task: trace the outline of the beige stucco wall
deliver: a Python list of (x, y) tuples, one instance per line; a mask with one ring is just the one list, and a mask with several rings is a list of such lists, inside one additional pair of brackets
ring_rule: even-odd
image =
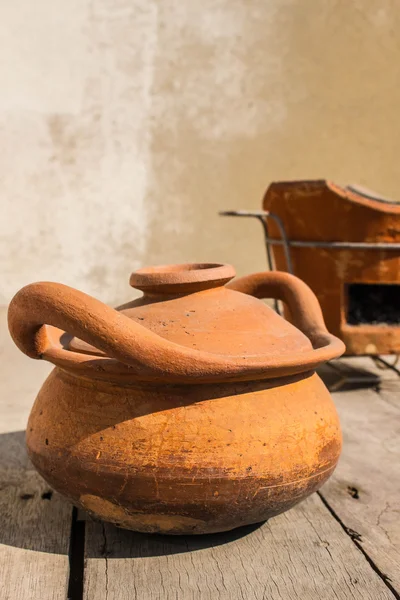
[(218, 218), (217, 211), (224, 208), (258, 208), (263, 191), (272, 179), (326, 177), (345, 183), (357, 181), (388, 195), (400, 197), (398, 163), (400, 144), (400, 4), (386, 0), (190, 0), (68, 0), (17, 0), (1, 3), (0, 36), (0, 196), (2, 205), (0, 303), (6, 304), (18, 288), (29, 281), (44, 279), (63, 281), (113, 303), (130, 297), (127, 280), (131, 270), (145, 264), (192, 261), (228, 261), (241, 273), (262, 269), (265, 263), (261, 231), (256, 222)]

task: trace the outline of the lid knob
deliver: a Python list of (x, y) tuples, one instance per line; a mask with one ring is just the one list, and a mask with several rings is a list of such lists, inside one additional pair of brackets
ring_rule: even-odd
[(154, 294), (176, 295), (191, 293), (223, 286), (235, 277), (236, 274), (234, 269), (231, 265), (214, 263), (189, 263), (187, 264), (176, 264), (142, 268), (132, 273), (130, 279), (130, 285), (135, 288), (147, 293)]

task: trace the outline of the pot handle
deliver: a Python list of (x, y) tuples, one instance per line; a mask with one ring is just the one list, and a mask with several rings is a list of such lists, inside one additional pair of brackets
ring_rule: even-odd
[[(281, 357), (256, 355), (243, 357), (220, 355), (185, 347), (165, 339), (119, 312), (88, 295), (62, 284), (40, 282), (23, 287), (11, 301), (8, 314), (9, 327), (12, 338), (21, 351), (33, 358), (43, 358), (57, 365), (94, 377), (107, 378), (107, 373), (122, 374), (145, 380), (161, 380), (165, 382), (190, 383), (201, 383), (217, 381), (264, 379), (298, 373), (313, 369), (320, 363), (340, 355), (344, 350), (343, 342), (327, 333), (317, 299), (305, 284), (293, 276), (283, 273), (264, 273), (242, 278), (227, 287), (260, 297), (272, 295), (288, 303), (295, 323), (311, 340), (313, 347), (308, 351)], [(60, 338), (64, 332), (74, 335), (104, 352), (106, 357), (96, 357), (63, 349)]]
[(262, 299), (272, 298), (283, 301), (289, 309), (292, 323), (309, 338), (314, 348), (328, 347), (337, 351), (338, 356), (344, 352), (345, 346), (340, 340), (328, 332), (319, 302), (315, 294), (307, 284), (297, 277), (288, 273), (279, 271), (257, 273), (239, 278), (228, 284), (227, 288)]
[[(11, 335), (18, 348), (29, 357), (36, 359), (44, 358), (57, 365), (92, 371), (96, 369), (104, 370), (102, 363), (106, 366), (117, 361), (136, 369), (141, 375), (174, 372), (174, 352), (181, 347), (160, 337), (130, 318), (90, 296), (66, 285), (50, 282), (39, 282), (28, 285), (20, 290), (11, 301), (8, 312), (8, 324)], [(66, 332), (77, 337), (107, 354), (103, 359), (63, 349), (60, 339), (61, 335)], [(57, 335), (53, 335), (56, 328)]]

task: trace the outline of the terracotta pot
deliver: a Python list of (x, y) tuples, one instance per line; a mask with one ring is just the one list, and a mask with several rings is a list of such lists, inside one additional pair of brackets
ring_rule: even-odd
[[(14, 297), (9, 309), (9, 327), (15, 343), (28, 357), (45, 359), (57, 365), (37, 396), (27, 427), (27, 444), (32, 463), (53, 488), (97, 517), (131, 530), (180, 534), (224, 531), (246, 524), (259, 522), (288, 509), (317, 489), (333, 472), (342, 446), (337, 412), (325, 387), (314, 371), (317, 365), (344, 352), (344, 344), (326, 331), (317, 298), (303, 282), (286, 273), (260, 273), (228, 283), (236, 274), (230, 265), (178, 265), (139, 270), (131, 275), (131, 284), (144, 292), (142, 297), (115, 310), (80, 292), (57, 283), (35, 283), (24, 288)], [(295, 327), (255, 297), (278, 297), (288, 304)], [(71, 340), (65, 332), (78, 336)]]
[[(283, 223), (289, 240), (304, 242), (315, 242), (315, 247), (289, 247), (294, 273), (309, 285), (319, 300), (329, 330), (344, 341), (348, 354), (363, 355), (396, 354), (400, 353), (400, 251), (400, 204), (381, 198), (373, 192), (355, 187), (341, 187), (328, 180), (276, 182), (270, 185), (264, 197), (263, 204), (264, 209), (279, 216)], [(285, 271), (288, 267), (282, 246), (274, 246), (273, 251), (277, 269)], [(270, 218), (270, 232), (272, 238), (281, 238), (281, 233), (275, 222)]]

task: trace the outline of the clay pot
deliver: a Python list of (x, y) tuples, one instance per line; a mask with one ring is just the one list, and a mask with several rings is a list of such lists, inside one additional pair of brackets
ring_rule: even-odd
[[(319, 364), (344, 352), (344, 344), (326, 331), (317, 298), (302, 281), (285, 273), (259, 273), (228, 283), (236, 274), (230, 265), (206, 265), (178, 265), (139, 270), (131, 275), (131, 285), (145, 292), (142, 297), (115, 310), (85, 294), (57, 283), (35, 283), (24, 288), (13, 298), (9, 310), (9, 327), (15, 343), (28, 357), (45, 359), (56, 365), (38, 395), (27, 426), (27, 444), (32, 463), (53, 488), (94, 515), (122, 527), (143, 532), (198, 534), (232, 529), (241, 525), (259, 522), (288, 509), (323, 485), (334, 469), (341, 451), (341, 436), (337, 414), (329, 394), (314, 370)], [(289, 305), (293, 326), (256, 297), (277, 297)]]

